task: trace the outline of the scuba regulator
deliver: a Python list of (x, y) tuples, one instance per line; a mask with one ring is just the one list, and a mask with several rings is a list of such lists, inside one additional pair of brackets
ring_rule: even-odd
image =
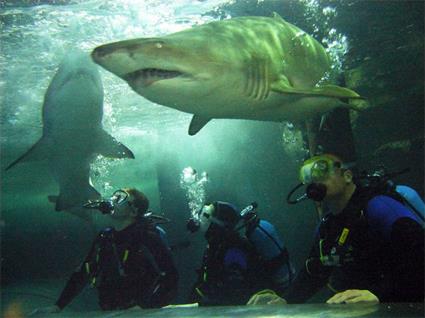
[(98, 200), (94, 201), (89, 201), (83, 205), (84, 208), (89, 209), (94, 209), (98, 210), (103, 214), (112, 214), (114, 208), (113, 203), (111, 200)]
[(116, 205), (120, 205), (126, 202), (128, 202), (129, 194), (125, 191), (120, 189), (115, 191), (110, 198), (100, 200), (92, 201), (88, 201), (85, 205), (84, 203), (83, 207), (89, 209), (94, 209), (98, 210), (103, 214), (113, 214), (114, 212), (114, 208)]
[(288, 204), (296, 204), (307, 199), (310, 199), (314, 201), (318, 202), (322, 201), (325, 197), (327, 191), (326, 186), (320, 183), (312, 183), (308, 185), (304, 193), (300, 195), (296, 198), (295, 199), (291, 199), (291, 198), (298, 189), (304, 185), (303, 183), (300, 183), (292, 189), (288, 194), (286, 200)]

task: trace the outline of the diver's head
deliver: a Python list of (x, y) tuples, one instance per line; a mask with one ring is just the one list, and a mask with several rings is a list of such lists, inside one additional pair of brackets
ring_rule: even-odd
[(233, 204), (226, 202), (218, 201), (213, 202), (205, 204), (200, 212), (199, 219), (201, 231), (204, 233), (214, 231), (214, 232), (221, 231), (219, 232), (233, 230), (240, 219), (240, 214), (237, 209)]
[(147, 197), (140, 191), (134, 188), (124, 188), (126, 189), (121, 189), (114, 192), (110, 200), (112, 202), (113, 208), (111, 215), (114, 218), (125, 218), (127, 217), (134, 218), (142, 216), (146, 213), (149, 207), (149, 201)]
[(317, 202), (337, 199), (351, 192), (355, 187), (353, 180), (353, 175), (352, 171), (348, 169), (348, 165), (344, 164), (340, 158), (331, 154), (324, 154), (310, 158), (304, 162), (300, 169), (300, 181), (307, 186), (306, 194), (311, 199)]

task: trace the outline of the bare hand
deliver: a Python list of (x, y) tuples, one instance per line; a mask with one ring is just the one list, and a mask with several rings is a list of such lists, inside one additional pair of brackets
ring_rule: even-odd
[(379, 301), (378, 297), (368, 290), (360, 290), (355, 289), (351, 290), (347, 290), (343, 292), (338, 293), (329, 299), (328, 299), (326, 303), (330, 304), (353, 303), (365, 302), (366, 303), (379, 303)]
[(282, 298), (277, 295), (274, 291), (266, 289), (255, 294), (251, 297), (247, 303), (247, 305), (280, 305), (288, 303)]
[(56, 313), (60, 312), (60, 308), (58, 306), (54, 305), (53, 306), (49, 306), (35, 309), (35, 310), (30, 313), (30, 316), (34, 316), (43, 314), (52, 313)]

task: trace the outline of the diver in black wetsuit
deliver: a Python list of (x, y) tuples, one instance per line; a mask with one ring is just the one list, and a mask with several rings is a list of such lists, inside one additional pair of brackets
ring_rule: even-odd
[(71, 276), (55, 305), (35, 310), (34, 314), (60, 311), (72, 301), (82, 290), (89, 283), (98, 290), (99, 305), (104, 310), (126, 309), (137, 305), (143, 308), (156, 308), (170, 304), (176, 294), (178, 278), (178, 274), (173, 262), (164, 231), (154, 222), (153, 218), (146, 214), (149, 204), (147, 197), (141, 192), (133, 188), (115, 191), (110, 200), (101, 202), (95, 206), (105, 213), (109, 213), (114, 220), (115, 227), (110, 227), (101, 231), (95, 240), (86, 258), (79, 268)]
[(306, 193), (314, 200), (325, 203), (330, 213), (321, 220), (313, 247), (303, 269), (300, 272), (283, 299), (269, 294), (253, 295), (248, 304), (281, 303), (304, 303), (326, 284), (334, 295), (327, 300), (327, 303), (390, 302), (424, 302), (424, 231), (421, 219), (404, 205), (403, 201), (397, 193), (384, 193), (378, 188), (363, 187), (353, 182), (353, 173), (334, 155), (320, 155), (305, 161), (300, 172), (301, 181), (309, 186)]
[(253, 293), (266, 288), (273, 288), (282, 292), (288, 287), (293, 276), (293, 270), (289, 260), (289, 255), (279, 235), (272, 224), (264, 220), (260, 220), (252, 213), (247, 222), (232, 204), (225, 202), (217, 201), (205, 205), (200, 212), (200, 227), (208, 243), (203, 256), (202, 266), (198, 273), (198, 278), (189, 301), (198, 302), (200, 306), (229, 305), (241, 305), (246, 303)]

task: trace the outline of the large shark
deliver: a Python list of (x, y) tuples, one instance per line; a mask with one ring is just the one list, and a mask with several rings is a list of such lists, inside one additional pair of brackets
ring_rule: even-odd
[(135, 39), (106, 44), (95, 48), (92, 54), (92, 59), (106, 69), (128, 82), (132, 89), (149, 100), (181, 111), (194, 114), (189, 129), (189, 135), (196, 134), (211, 118), (226, 118), (268, 121), (280, 121), (285, 120), (296, 122), (311, 118), (318, 114), (322, 114), (338, 106), (350, 107), (341, 102), (339, 98), (362, 98), (352, 90), (324, 83), (331, 68), (331, 61), (323, 46), (313, 38), (297, 27), (285, 21), (275, 13), (273, 17), (243, 17), (213, 22), (161, 37)]
[(45, 94), (42, 112), (43, 128), (43, 136), (30, 149), (5, 169), (9, 169), (18, 163), (26, 161), (43, 159), (48, 161), (50, 170), (58, 183), (60, 192), (58, 196), (49, 196), (50, 200), (56, 202), (56, 210), (60, 211), (80, 206), (88, 200), (98, 199), (100, 195), (91, 185), (89, 176), (90, 172), (90, 164), (98, 154), (108, 157), (117, 158), (134, 158), (133, 153), (126, 147), (117, 141), (102, 128), (103, 104), (103, 87), (97, 67), (91, 60), (89, 55), (80, 51), (75, 51), (68, 54), (61, 63)]

